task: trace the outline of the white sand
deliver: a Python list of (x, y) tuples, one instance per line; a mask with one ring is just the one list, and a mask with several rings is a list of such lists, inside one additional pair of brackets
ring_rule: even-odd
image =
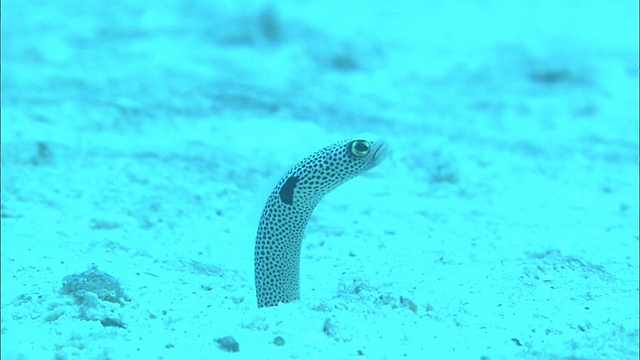
[[(634, 1), (586, 2), (540, 0), (517, 5), (507, 1), (455, 1), (426, 5), (405, 2), (394, 9), (386, 2), (283, 1), (275, 8), (256, 1), (227, 1), (215, 6), (205, 1), (110, 1), (2, 1), (2, 359), (339, 359), (360, 357), (374, 359), (638, 359), (638, 8)], [(319, 204), (308, 225), (302, 251), (301, 301), (258, 310), (253, 285), (253, 240), (261, 207), (280, 170), (331, 142), (365, 131), (377, 133), (391, 144), (392, 153), (382, 165), (331, 193)], [(62, 290), (64, 277), (85, 272), (93, 266), (117, 279), (124, 293), (120, 303), (107, 301), (90, 291), (79, 301)], [(231, 335), (239, 344), (238, 353), (223, 352), (214, 340)], [(276, 335), (286, 340), (282, 347), (272, 344)]]

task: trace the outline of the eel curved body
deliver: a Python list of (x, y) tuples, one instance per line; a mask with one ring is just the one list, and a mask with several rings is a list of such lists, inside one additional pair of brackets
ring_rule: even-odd
[(258, 307), (275, 306), (281, 303), (286, 303), (299, 299), (299, 266), (302, 240), (305, 228), (312, 212), (322, 197), (346, 181), (373, 168), (383, 161), (387, 153), (387, 145), (374, 135), (367, 134), (357, 137), (343, 140), (315, 152), (292, 167), (277, 184), (269, 196), (261, 216), (256, 236), (255, 251), (255, 283)]

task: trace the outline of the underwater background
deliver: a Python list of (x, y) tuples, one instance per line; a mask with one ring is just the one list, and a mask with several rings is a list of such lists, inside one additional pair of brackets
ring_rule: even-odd
[[(387, 1), (284, 0), (280, 1), (150, 1), (6, 0), (2, 2), (2, 234), (2, 359), (288, 359), (638, 359), (638, 1), (507, 0)], [(389, 144), (390, 153), (381, 165), (336, 189), (320, 202), (306, 228), (301, 257), (301, 300), (275, 307), (257, 308), (253, 272), (253, 250), (258, 219), (267, 195), (287, 167), (328, 144), (364, 132), (375, 133)]]

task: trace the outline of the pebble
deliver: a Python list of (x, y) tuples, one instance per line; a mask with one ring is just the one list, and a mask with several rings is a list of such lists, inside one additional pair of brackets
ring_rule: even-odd
[(219, 348), (225, 351), (230, 352), (238, 352), (239, 350), (239, 345), (237, 341), (231, 336), (227, 336), (225, 337), (216, 339), (215, 341), (217, 342)]

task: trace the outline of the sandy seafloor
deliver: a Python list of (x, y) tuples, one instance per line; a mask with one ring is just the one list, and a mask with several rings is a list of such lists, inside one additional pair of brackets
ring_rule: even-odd
[[(294, 1), (30, 1), (4, 0), (2, 12), (2, 359), (638, 359), (638, 6), (636, 1), (450, 1), (446, 2)], [(320, 203), (307, 226), (301, 258), (301, 300), (282, 306), (257, 309), (253, 277), (253, 248), (257, 220), (266, 196), (282, 170), (321, 147), (362, 132), (374, 132), (389, 142), (391, 153), (382, 165), (336, 189)], [(240, 351), (218, 344), (223, 337), (233, 337)], [(278, 335), (285, 345), (273, 344)]]

